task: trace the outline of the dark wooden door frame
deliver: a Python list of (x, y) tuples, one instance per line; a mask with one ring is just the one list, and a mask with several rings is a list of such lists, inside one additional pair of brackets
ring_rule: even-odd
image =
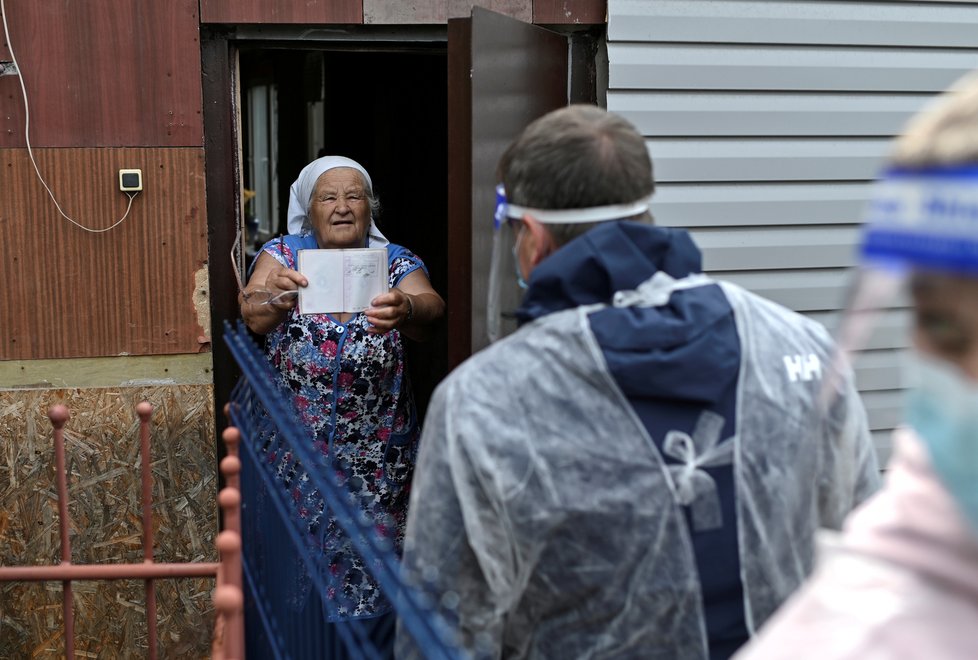
[(472, 141), (471, 18), (448, 20), (448, 154), (448, 243), (449, 247), (447, 305), (448, 343), (448, 369), (453, 369), (470, 355), (472, 350), (471, 339), (472, 280), (470, 248), (471, 244), (472, 182)]
[(334, 29), (311, 29), (301, 26), (235, 26), (201, 25), (202, 86), (206, 200), (208, 231), (208, 254), (212, 349), (214, 366), (215, 441), (219, 458), (223, 456), (224, 446), (219, 437), (228, 424), (223, 410), (241, 373), (223, 340), (225, 320), (238, 320), (237, 283), (231, 270), (230, 255), (240, 218), (240, 172), (238, 134), (237, 52), (239, 47), (253, 46), (301, 49), (332, 49), (370, 51), (375, 52), (420, 47), (424, 44), (446, 44), (447, 34), (444, 28), (428, 26), (404, 26), (400, 28), (361, 26), (338, 27)]
[(236, 130), (235, 87), (235, 54), (229, 39), (232, 31), (226, 28), (201, 26), (202, 86), (206, 198), (209, 256), (208, 261), (213, 367), (216, 444), (218, 458), (222, 457), (225, 451), (220, 436), (228, 424), (222, 408), (228, 401), (240, 373), (223, 339), (225, 320), (238, 318), (237, 284), (231, 269), (230, 255), (236, 233), (240, 205), (239, 194), (240, 187)]
[[(450, 369), (469, 356), (479, 344), (473, 342), (473, 304), (484, 305), (484, 285), (473, 286), (473, 264), (485, 263), (489, 255), (474, 253), (485, 245), (473, 246), (473, 227), (482, 233), (490, 220), (491, 181), (486, 182), (485, 163), (473, 179), (472, 104), (472, 18), (450, 20), (447, 26), (355, 26), (310, 29), (302, 26), (201, 25), (201, 42), (206, 201), (208, 228), (214, 391), (218, 456), (224, 451), (220, 436), (226, 425), (223, 409), (240, 374), (223, 340), (225, 320), (238, 318), (237, 285), (228, 259), (239, 222), (240, 168), (237, 129), (237, 48), (244, 46), (361, 50), (388, 50), (436, 43), (449, 44), (447, 85), (449, 102), (448, 149), (449, 272), (448, 307), (448, 356)], [(594, 56), (601, 29), (578, 25), (561, 36), (570, 40), (571, 101), (594, 102)], [(490, 26), (499, 21), (520, 23), (520, 31), (530, 34), (548, 32), (544, 29), (476, 8)], [(536, 116), (555, 106), (553, 100), (536, 107)], [(472, 186), (478, 186), (478, 199), (474, 199)]]

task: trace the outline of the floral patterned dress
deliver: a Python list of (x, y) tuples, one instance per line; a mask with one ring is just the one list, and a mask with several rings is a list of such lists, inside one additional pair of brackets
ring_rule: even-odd
[[(373, 516), (378, 532), (391, 538), (396, 553), (401, 554), (410, 488), (420, 431), (405, 362), (405, 348), (399, 331), (371, 335), (365, 314), (357, 313), (344, 324), (327, 314), (301, 315), (294, 308), (282, 323), (266, 336), (266, 353), (288, 389), (316, 448), (325, 454), (332, 449), (346, 486), (365, 510)], [(322, 498), (298, 484), (305, 479), (292, 461), (282, 461), (270, 451), (269, 462), (279, 462), (279, 477), (292, 491), (300, 515), (307, 520), (310, 537), (326, 553), (334, 585), (328, 596), (336, 601), (326, 614), (331, 621), (379, 614), (390, 608), (333, 517), (327, 514), (324, 526)], [(295, 268), (296, 250), (317, 247), (314, 236), (304, 235), (272, 240), (261, 249), (289, 268)], [(389, 286), (394, 287), (408, 274), (424, 266), (420, 259), (405, 248), (389, 244)], [(292, 465), (287, 472), (281, 465)]]

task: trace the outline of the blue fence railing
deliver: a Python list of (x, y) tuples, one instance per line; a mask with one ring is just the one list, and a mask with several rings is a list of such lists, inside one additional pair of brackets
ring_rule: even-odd
[[(225, 323), (225, 339), (243, 374), (231, 397), (230, 418), (242, 433), (242, 529), (246, 608), (246, 650), (249, 658), (301, 659), (312, 658), (383, 660), (391, 657), (397, 625), (411, 640), (412, 651), (432, 660), (452, 660), (469, 656), (453, 643), (453, 635), (434, 602), (402, 575), (390, 535), (384, 533), (383, 526), (347, 488), (344, 469), (333, 453), (317, 450), (276, 373), (240, 322), (236, 327)], [(362, 573), (368, 573), (380, 590), (383, 598), (372, 616), (355, 617), (356, 605), (343, 587)]]

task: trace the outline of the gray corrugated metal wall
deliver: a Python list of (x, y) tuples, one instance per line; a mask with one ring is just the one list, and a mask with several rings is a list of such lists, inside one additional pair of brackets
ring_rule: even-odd
[[(609, 0), (607, 108), (625, 116), (646, 135), (660, 184), (653, 208), (658, 224), (690, 228), (704, 251), (706, 270), (819, 320), (833, 330), (854, 257), (853, 248), (867, 191), (892, 138), (912, 113), (978, 63), (978, 1), (873, 2), (694, 0)], [(907, 311), (897, 307), (886, 313), (881, 330), (857, 364), (857, 375), (881, 458), (889, 456), (889, 430), (899, 421), (901, 398), (900, 354), (907, 348)]]

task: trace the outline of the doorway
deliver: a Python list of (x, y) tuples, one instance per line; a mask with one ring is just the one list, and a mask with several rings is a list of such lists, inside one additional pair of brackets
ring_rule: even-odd
[[(447, 193), (447, 56), (444, 44), (414, 44), (384, 48), (350, 44), (312, 48), (294, 42), (278, 48), (262, 44), (243, 46), (239, 49), (240, 177), (245, 193), (245, 219), (248, 226), (248, 246), (251, 253), (265, 241), (285, 231), (290, 186), (305, 165), (320, 155), (343, 155), (360, 162), (370, 174), (382, 209), (375, 221), (390, 241), (414, 251), (426, 264), (433, 287), (447, 300), (448, 234)], [(447, 327), (444, 320), (437, 325), (432, 339), (424, 343), (407, 342), (409, 372), (417, 401), (419, 415), (424, 415), (432, 390), (447, 372)]]

